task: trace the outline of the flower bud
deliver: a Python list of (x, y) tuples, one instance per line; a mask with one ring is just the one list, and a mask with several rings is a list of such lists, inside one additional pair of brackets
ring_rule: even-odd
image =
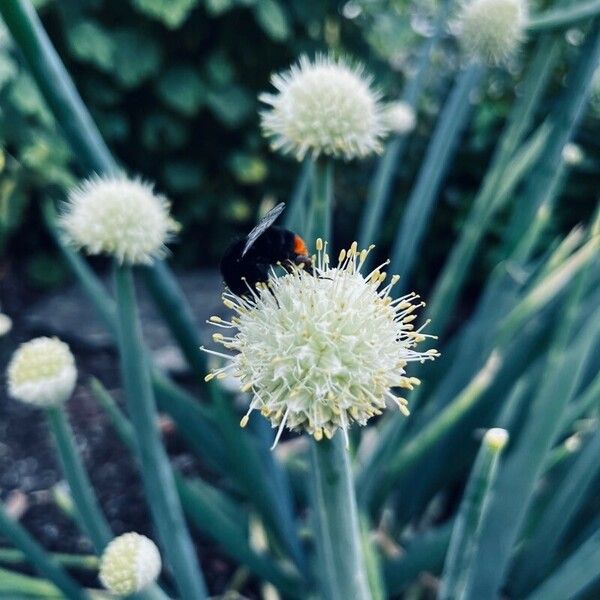
[(526, 0), (469, 0), (463, 6), (459, 20), (460, 36), (461, 45), (466, 54), (475, 60), (492, 65), (497, 65), (505, 63), (514, 55), (523, 40), (527, 9)]
[(387, 105), (384, 112), (384, 121), (390, 130), (398, 134), (405, 134), (410, 132), (416, 127), (416, 115), (414, 110), (411, 105), (403, 101), (398, 101)]
[(158, 549), (152, 540), (140, 534), (132, 532), (121, 535), (111, 541), (104, 551), (101, 558), (99, 576), (101, 582), (106, 589), (115, 594), (126, 596), (140, 591), (156, 580), (161, 570), (161, 559)]
[(16, 399), (38, 406), (54, 406), (67, 400), (72, 393), (76, 382), (77, 374), (74, 358), (67, 344), (56, 338), (40, 337), (20, 345), (13, 355), (8, 366), (7, 374), (9, 394)]

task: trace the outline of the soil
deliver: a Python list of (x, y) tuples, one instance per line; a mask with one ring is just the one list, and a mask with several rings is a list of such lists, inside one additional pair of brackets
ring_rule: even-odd
[[(0, 297), (3, 311), (13, 318), (13, 329), (8, 336), (0, 339), (0, 368), (4, 373), (6, 363), (17, 344), (39, 335), (57, 335), (69, 343), (76, 359), (79, 374), (77, 387), (66, 408), (82, 456), (101, 505), (115, 534), (136, 531), (155, 539), (136, 467), (89, 391), (88, 383), (91, 376), (98, 378), (122, 405), (117, 356), (113, 346), (79, 289), (73, 286), (48, 294), (41, 294), (27, 287), (18, 276), (5, 273), (0, 279)], [(92, 548), (86, 538), (79, 533), (73, 521), (56, 502), (56, 491), (61, 489), (62, 479), (43, 412), (7, 397), (4, 384), (0, 390), (0, 496), (10, 506), (23, 505), (19, 520), (47, 551), (72, 553), (92, 553)], [(145, 295), (141, 292), (140, 307), (146, 340), (157, 362), (174, 376), (185, 376), (185, 363)], [(220, 279), (215, 271), (185, 274), (180, 280), (201, 324), (219, 305)], [(214, 594), (223, 594), (237, 569), (209, 540), (192, 532), (209, 590)], [(164, 441), (173, 463), (186, 474), (202, 473), (202, 465), (187, 450), (173, 427), (167, 424), (163, 429)], [(98, 586), (95, 572), (73, 572), (84, 585)], [(249, 581), (242, 590), (246, 597), (258, 597)], [(31, 573), (25, 564), (20, 570)]]

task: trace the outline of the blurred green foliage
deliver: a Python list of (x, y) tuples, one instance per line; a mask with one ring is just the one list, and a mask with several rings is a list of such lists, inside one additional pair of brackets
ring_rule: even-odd
[[(175, 213), (183, 228), (175, 254), (182, 265), (214, 264), (232, 236), (250, 227), (261, 199), (287, 199), (299, 167), (295, 161), (273, 155), (259, 133), (257, 95), (268, 87), (271, 72), (288, 67), (300, 54), (332, 49), (367, 61), (387, 97), (394, 99), (412, 73), (419, 44), (430, 32), (437, 1), (327, 0), (100, 0), (36, 0), (42, 20), (109, 146), (128, 168), (152, 180), (173, 200)], [(27, 273), (35, 274), (48, 246), (36, 212), (28, 208), (48, 193), (60, 198), (78, 176), (72, 157), (14, 47), (6, 30), (0, 28), (0, 252), (5, 253), (9, 238), (13, 257), (25, 260)], [(482, 98), (483, 103), (444, 192), (444, 201), (437, 213), (426, 258), (432, 269), (443, 260), (444, 246), (434, 242), (450, 229), (459, 229), (512, 97), (512, 78), (515, 74), (494, 73)], [(405, 160), (398, 168), (398, 180), (383, 238), (390, 240), (419, 166), (436, 115), (458, 61), (452, 40), (447, 40), (434, 58), (435, 71), (420, 107), (420, 122)], [(360, 168), (345, 167), (344, 186), (337, 194), (336, 203), (345, 205), (335, 233), (345, 242), (362, 210), (372, 163)], [(557, 225), (562, 231), (587, 214), (593, 181), (590, 175), (570, 180), (568, 212)], [(583, 127), (587, 157), (577, 169), (584, 174), (593, 172), (598, 155), (596, 118)], [(36, 279), (36, 283), (49, 286), (56, 278)], [(423, 282), (431, 281), (431, 273), (423, 270)]]

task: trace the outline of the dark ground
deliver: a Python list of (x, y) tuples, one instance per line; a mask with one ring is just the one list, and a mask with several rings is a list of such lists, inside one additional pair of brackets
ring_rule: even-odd
[[(13, 331), (0, 341), (0, 368), (4, 374), (7, 361), (17, 344), (40, 335), (57, 335), (69, 343), (76, 358), (79, 375), (77, 387), (67, 406), (70, 421), (75, 433), (80, 451), (101, 504), (115, 534), (133, 530), (154, 538), (139, 478), (134, 463), (89, 391), (88, 383), (91, 376), (98, 378), (120, 403), (118, 360), (110, 339), (105, 333), (82, 293), (74, 286), (46, 295), (31, 291), (15, 274), (5, 273), (0, 276), (2, 310), (13, 318)], [(0, 493), (4, 501), (25, 501), (21, 522), (47, 550), (58, 552), (91, 553), (91, 547), (72, 521), (56, 503), (53, 491), (62, 479), (42, 410), (29, 407), (6, 396), (5, 384), (0, 388)], [(185, 378), (185, 362), (143, 292), (142, 286), (137, 285), (141, 295), (140, 307), (146, 340), (157, 363), (174, 376)], [(219, 308), (220, 278), (216, 272), (196, 272), (179, 277), (200, 324)], [(192, 531), (211, 593), (222, 593), (236, 570), (210, 541)], [(165, 443), (175, 468), (186, 474), (202, 473), (202, 467), (188, 451), (168, 422), (163, 427)], [(97, 585), (95, 573), (74, 573), (85, 585)], [(253, 598), (252, 590), (245, 585), (244, 594)]]

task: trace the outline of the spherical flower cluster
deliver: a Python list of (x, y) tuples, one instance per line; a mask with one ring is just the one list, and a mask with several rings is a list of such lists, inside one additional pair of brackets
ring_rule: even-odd
[(12, 327), (12, 319), (7, 315), (3, 313), (0, 313), (0, 337), (7, 335), (11, 331)]
[(56, 338), (40, 337), (20, 345), (13, 355), (8, 366), (7, 375), (9, 394), (16, 399), (38, 406), (47, 407), (57, 405), (67, 400), (72, 393), (76, 382), (77, 374), (74, 358), (67, 344)]
[(95, 177), (85, 181), (70, 193), (65, 209), (61, 217), (61, 225), (70, 243), (90, 254), (109, 254), (121, 263), (134, 264), (148, 264), (165, 253), (165, 245), (177, 230), (177, 225), (169, 215), (169, 203), (163, 196), (155, 194), (151, 185), (138, 179), (131, 179), (121, 175), (103, 177)]
[(489, 448), (493, 450), (500, 451), (505, 447), (509, 439), (509, 435), (507, 429), (497, 428), (492, 428), (487, 431), (484, 436), (484, 442)]
[(463, 5), (459, 21), (460, 35), (460, 41), (464, 50), (470, 57), (488, 64), (497, 65), (507, 62), (514, 54), (523, 40), (527, 11), (526, 0), (467, 0)]
[(99, 577), (102, 584), (106, 589), (115, 594), (126, 596), (140, 591), (156, 580), (161, 570), (161, 559), (158, 549), (152, 540), (142, 535), (131, 532), (117, 537), (108, 544), (101, 557)]
[(273, 149), (293, 154), (300, 161), (308, 154), (315, 158), (321, 155), (340, 157), (347, 160), (363, 157), (382, 150), (382, 140), (387, 132), (379, 93), (372, 89), (372, 81), (361, 66), (352, 67), (342, 60), (320, 55), (312, 63), (307, 57), (303, 57), (287, 71), (273, 76), (272, 83), (278, 94), (263, 93), (258, 98), (270, 107), (261, 114), (263, 133), (269, 138)]
[(384, 116), (385, 123), (390, 130), (399, 134), (403, 134), (411, 132), (416, 127), (416, 115), (412, 106), (406, 102), (402, 101), (398, 101), (389, 104), (385, 107)]
[(353, 421), (363, 426), (371, 416), (380, 414), (391, 400), (403, 414), (408, 415), (407, 401), (392, 391), (398, 388), (412, 389), (420, 380), (406, 375), (407, 362), (432, 359), (439, 355), (436, 350), (416, 351), (415, 346), (430, 336), (423, 333), (424, 325), (415, 329), (416, 310), (422, 305), (413, 293), (394, 300), (389, 294), (400, 277), (395, 276), (385, 285), (386, 274), (380, 270), (387, 262), (365, 276), (361, 271), (370, 249), (358, 252), (356, 242), (347, 250), (342, 251), (335, 266), (330, 266), (330, 259), (321, 240), (317, 240), (318, 255), (313, 258), (312, 272), (293, 266), (284, 276), (276, 277), (274, 271), (269, 281), (241, 297), (225, 291), (224, 304), (236, 313), (230, 322), (214, 316), (209, 321), (218, 328), (233, 330), (231, 335), (214, 334), (213, 339), (235, 354), (208, 351), (231, 360), (226, 366), (210, 373), (206, 379), (227, 377), (230, 371), (240, 379), (242, 390), (253, 394), (249, 410), (240, 425), (245, 426), (252, 410), (260, 410), (278, 430), (276, 444), (285, 426), (292, 430), (305, 430), (317, 440), (332, 437), (339, 427), (346, 434)]

